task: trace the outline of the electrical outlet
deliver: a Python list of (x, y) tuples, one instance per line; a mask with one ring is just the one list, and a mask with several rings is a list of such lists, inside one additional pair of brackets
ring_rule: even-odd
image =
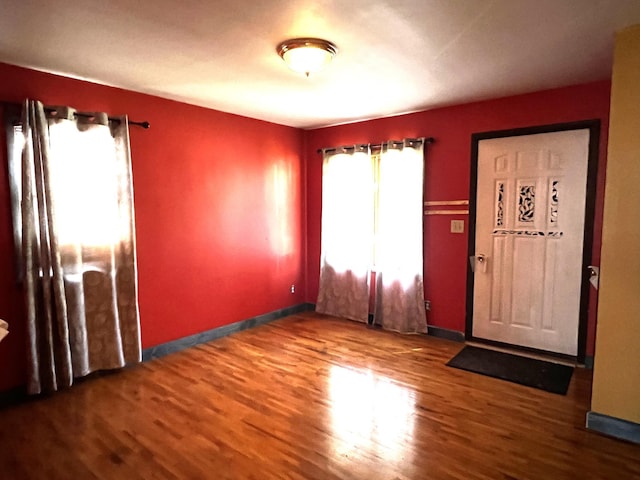
[(296, 293), (295, 292), (295, 284), (292, 284), (290, 288), (291, 295), (292, 294)]
[(426, 311), (430, 311), (431, 309), (431, 304), (430, 300), (425, 300), (425, 309)]

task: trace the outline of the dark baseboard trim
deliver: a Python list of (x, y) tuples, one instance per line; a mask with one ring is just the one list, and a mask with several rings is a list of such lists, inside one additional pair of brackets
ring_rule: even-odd
[(428, 335), (458, 342), (464, 342), (465, 338), (464, 333), (439, 327), (432, 326), (428, 326)]
[(6, 391), (0, 392), (0, 409), (12, 406), (26, 401), (31, 398), (26, 391), (26, 387), (22, 386), (23, 387), (16, 387)]
[(590, 411), (588, 411), (586, 419), (586, 426), (587, 428), (604, 434), (635, 443), (640, 444), (640, 424)]
[(312, 310), (313, 305), (308, 303), (302, 303), (244, 320), (185, 337), (180, 338), (166, 343), (144, 349), (142, 353), (142, 360), (147, 361), (167, 355), (199, 344), (208, 342), (234, 333), (261, 325), (287, 316), (306, 311)]
[[(463, 332), (456, 331), (443, 328), (442, 327), (428, 326), (428, 331), (427, 335), (463, 343), (465, 342), (465, 337)], [(381, 325), (375, 323), (374, 313), (368, 313), (367, 327), (372, 328), (382, 328)], [(309, 311), (315, 311), (315, 304), (311, 303), (307, 303)]]
[(584, 364), (584, 368), (592, 370), (594, 366), (594, 357), (592, 356), (585, 356)]
[[(258, 326), (294, 314), (314, 310), (315, 304), (302, 303), (265, 314), (210, 330), (145, 349), (142, 353), (143, 361), (146, 361), (179, 351), (192, 346), (210, 341), (244, 330)], [(0, 392), (0, 409), (41, 398), (48, 394), (34, 395), (28, 395), (25, 386), (21, 386)], [(94, 372), (86, 377), (74, 378), (74, 384), (80, 383), (91, 378), (116, 372), (120, 370)]]

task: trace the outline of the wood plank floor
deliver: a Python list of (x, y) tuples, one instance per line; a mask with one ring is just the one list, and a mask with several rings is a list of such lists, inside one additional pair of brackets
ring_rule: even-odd
[(0, 410), (0, 478), (5, 479), (362, 479), (640, 479), (640, 447), (587, 431), (583, 427), (589, 404), (591, 371), (576, 370), (566, 397), (450, 368), (444, 365), (463, 345), (430, 337), (400, 335), (367, 328), (361, 324), (307, 313), (290, 317), (112, 374), (89, 380), (51, 396)]

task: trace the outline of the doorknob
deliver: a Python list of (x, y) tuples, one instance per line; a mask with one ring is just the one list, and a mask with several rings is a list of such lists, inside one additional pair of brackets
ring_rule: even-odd
[(476, 254), (477, 261), (480, 267), (480, 271), (483, 273), (487, 273), (488, 258), (483, 254), (478, 254), (477, 256)]
[(587, 268), (589, 275), (589, 281), (597, 291), (599, 284), (599, 267), (590, 265)]
[(475, 272), (478, 266), (480, 272), (485, 273), (487, 270), (488, 259), (486, 255), (482, 254), (476, 254), (478, 255), (468, 257), (469, 259), (472, 271)]

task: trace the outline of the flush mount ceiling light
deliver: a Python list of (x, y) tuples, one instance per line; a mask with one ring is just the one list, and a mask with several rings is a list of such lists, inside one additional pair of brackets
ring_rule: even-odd
[(283, 42), (276, 48), (279, 55), (291, 69), (297, 72), (303, 73), (307, 76), (320, 70), (329, 63), (338, 50), (334, 44), (325, 40), (314, 38), (295, 38)]

